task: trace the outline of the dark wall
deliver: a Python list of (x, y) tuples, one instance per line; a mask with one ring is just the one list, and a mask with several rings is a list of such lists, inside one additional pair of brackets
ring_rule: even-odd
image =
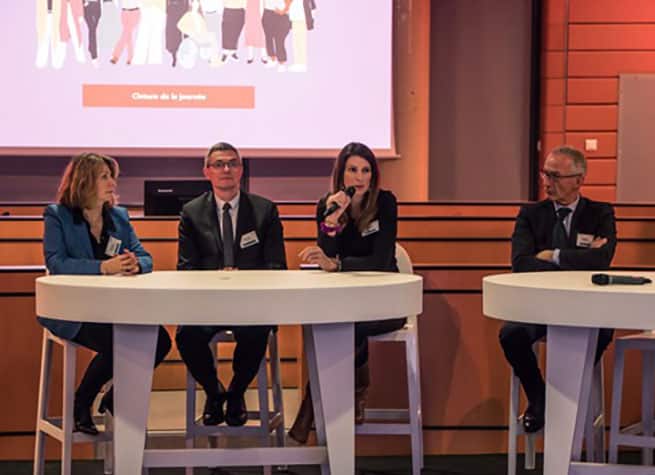
[[(277, 201), (290, 200), (316, 200), (327, 191), (332, 164), (332, 159), (271, 159), (249, 159), (249, 190)], [(0, 202), (51, 202), (54, 198), (60, 177), (70, 157), (0, 157)], [(143, 183), (145, 179), (181, 179), (202, 178), (202, 158), (186, 158), (122, 157), (118, 159), (121, 170), (119, 181), (120, 202), (127, 204), (143, 204)]]
[(524, 200), (528, 198), (529, 170), (531, 19), (531, 2), (526, 0), (441, 0), (432, 2), (430, 117), (430, 200)]

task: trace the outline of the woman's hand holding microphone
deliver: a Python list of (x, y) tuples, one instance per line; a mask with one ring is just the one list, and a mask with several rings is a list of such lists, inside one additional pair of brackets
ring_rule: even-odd
[[(326, 199), (323, 224), (321, 222), (321, 230), (331, 237), (334, 237), (341, 228), (339, 223), (339, 219), (351, 203), (352, 197), (355, 193), (355, 187), (350, 186), (331, 195)], [(310, 246), (305, 248), (299, 253), (299, 257), (305, 262), (319, 266), (323, 270), (330, 272), (339, 271), (341, 267), (339, 259), (328, 257), (320, 247), (316, 246)]]

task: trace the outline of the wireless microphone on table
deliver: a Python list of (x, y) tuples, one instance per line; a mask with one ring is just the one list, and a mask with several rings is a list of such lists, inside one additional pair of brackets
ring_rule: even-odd
[(642, 285), (652, 283), (651, 279), (643, 277), (637, 276), (630, 276), (612, 275), (601, 273), (592, 274), (591, 279), (593, 284), (600, 285)]

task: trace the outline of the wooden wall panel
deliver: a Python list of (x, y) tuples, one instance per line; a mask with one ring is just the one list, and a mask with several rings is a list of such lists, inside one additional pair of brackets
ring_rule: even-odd
[(560, 51), (545, 51), (544, 55), (542, 68), (545, 73), (543, 77), (552, 78), (564, 78), (565, 76), (566, 58), (564, 53)]
[(610, 51), (594, 52), (570, 51), (568, 57), (568, 71), (569, 77), (616, 77), (622, 73), (650, 73), (655, 71), (655, 52), (647, 51)]
[(585, 181), (586, 185), (610, 185), (614, 186), (616, 183), (616, 159), (593, 159), (588, 161), (588, 166), (587, 175)]
[(607, 185), (586, 185), (581, 188), (581, 192), (587, 197), (599, 201), (610, 202), (614, 202), (616, 199), (616, 190), (614, 185), (609, 186)]
[(543, 127), (544, 132), (558, 132), (563, 130), (564, 118), (564, 108), (561, 106), (545, 106), (542, 111), (542, 115)]
[(614, 105), (571, 105), (566, 107), (566, 122), (568, 131), (615, 131), (617, 128), (618, 107)]
[[(549, 151), (556, 147), (561, 145), (565, 142), (564, 138), (564, 134), (561, 130), (557, 132), (544, 132), (542, 139), (542, 150)], [(540, 163), (539, 169), (543, 168), (542, 167), (543, 163)]]
[(614, 50), (651, 50), (655, 49), (655, 25), (651, 24), (647, 24), (621, 23), (622, 24), (572, 24), (569, 29), (569, 49), (574, 50), (599, 50), (603, 51)]
[[(496, 241), (468, 241), (456, 240), (434, 241), (400, 241), (410, 254), (416, 264), (433, 264), (438, 262), (443, 264), (454, 265), (474, 264), (481, 265), (502, 265), (508, 262), (510, 254), (510, 246), (509, 239)], [(621, 266), (638, 266), (655, 263), (655, 248), (651, 249), (650, 242), (621, 241), (618, 247), (614, 264)], [(297, 254), (305, 246), (311, 244), (311, 241), (303, 242), (294, 241), (287, 243), (288, 260), (290, 268), (297, 268), (300, 262)], [(174, 261), (176, 251), (172, 245), (167, 247), (160, 246), (155, 247), (153, 254), (156, 262)], [(12, 246), (12, 251), (17, 260), (30, 257), (31, 250), (21, 246)], [(589, 187), (588, 195), (593, 195), (596, 188), (598, 192), (598, 199), (603, 199), (605, 194), (609, 194), (611, 190), (607, 187)], [(37, 243), (32, 246), (39, 249), (41, 245)], [(0, 245), (0, 253), (4, 247)]]
[(579, 149), (584, 151), (584, 140), (588, 138), (595, 138), (598, 142), (598, 150), (593, 152), (587, 152), (586, 154), (588, 158), (597, 157), (617, 157), (617, 136), (616, 132), (602, 132), (594, 131), (589, 133), (570, 132), (566, 134), (566, 143), (570, 144)]
[[(27, 460), (33, 460), (35, 443), (33, 435), (26, 435), (8, 436), (1, 436), (0, 443), (0, 460), (6, 461)], [(73, 445), (73, 460), (86, 459), (93, 457), (94, 449), (92, 443), (77, 443)], [(61, 460), (61, 445), (50, 437), (46, 438), (45, 453), (47, 460)], [(13, 475), (9, 473), (5, 475)]]
[(569, 14), (570, 22), (575, 23), (632, 23), (655, 22), (655, 5), (653, 2), (641, 0), (571, 0)]
[(36, 272), (31, 272), (27, 271), (21, 272), (0, 272), (0, 293), (5, 295), (18, 293), (25, 294), (34, 292), (34, 283), (35, 279), (45, 274), (44, 270)]
[(566, 83), (564, 79), (546, 79), (544, 82), (544, 102), (547, 106), (554, 105), (564, 105)]
[(567, 99), (569, 104), (614, 104), (618, 102), (618, 79), (614, 78), (604, 78), (598, 79), (594, 78), (576, 79), (571, 78), (567, 82)]

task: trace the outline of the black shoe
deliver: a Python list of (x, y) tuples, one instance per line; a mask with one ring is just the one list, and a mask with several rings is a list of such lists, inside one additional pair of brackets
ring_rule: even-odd
[(225, 401), (225, 392), (220, 392), (215, 395), (207, 395), (202, 418), (203, 425), (208, 426), (218, 425), (225, 421), (225, 418), (223, 409), (223, 405)]
[(521, 417), (521, 421), (523, 428), (526, 433), (534, 433), (540, 431), (544, 426), (545, 420), (543, 407), (530, 404), (524, 413)]
[(225, 417), (226, 423), (230, 426), (243, 426), (246, 422), (248, 418), (247, 410), (244, 397), (242, 393), (236, 394), (229, 394), (227, 398), (227, 407)]
[(83, 433), (94, 436), (99, 434), (99, 432), (93, 421), (91, 414), (91, 410), (90, 406), (80, 407), (77, 403), (74, 406), (74, 431)]
[(113, 386), (105, 393), (101, 400), (97, 411), (101, 414), (106, 414), (104, 413), (108, 411), (113, 416)]

